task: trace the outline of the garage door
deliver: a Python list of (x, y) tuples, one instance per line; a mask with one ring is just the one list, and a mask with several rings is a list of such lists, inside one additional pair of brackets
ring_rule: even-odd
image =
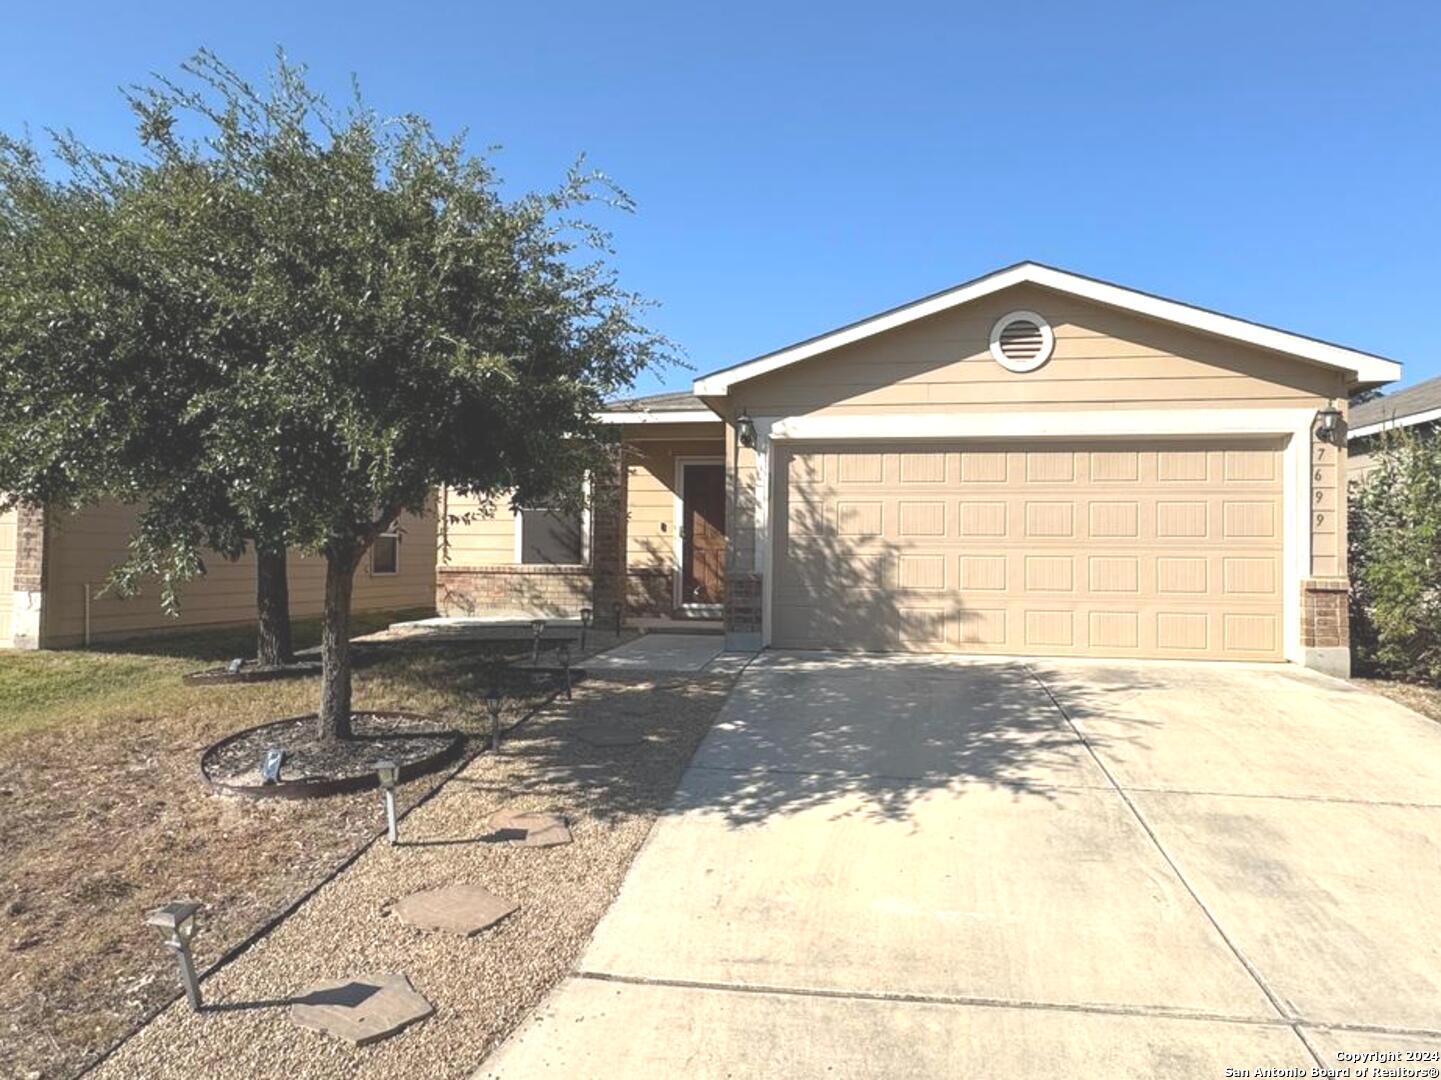
[(779, 647), (950, 651), (1021, 654), (1279, 660), (1282, 654), (1282, 441), (1072, 443), (796, 446), (778, 455), (785, 482), (779, 485), (771, 641)]

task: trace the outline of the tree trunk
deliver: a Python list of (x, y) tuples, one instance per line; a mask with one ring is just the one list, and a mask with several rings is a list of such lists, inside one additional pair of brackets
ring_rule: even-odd
[(321, 739), (345, 739), (351, 737), (351, 665), (349, 635), (350, 612), (356, 560), (327, 552), (327, 562), (322, 640), (322, 662), (323, 666), (319, 718), (319, 735)]
[(290, 624), (286, 553), (283, 547), (276, 552), (256, 546), (258, 635), (257, 662), (262, 666), (279, 666), (290, 663), (294, 659)]

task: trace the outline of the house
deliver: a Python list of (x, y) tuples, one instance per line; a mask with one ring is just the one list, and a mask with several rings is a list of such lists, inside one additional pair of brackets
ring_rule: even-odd
[[(597, 478), (591, 518), (539, 509), (443, 522), (436, 600), (441, 613), (608, 611), (622, 599), (631, 613), (676, 618), (722, 614), (730, 646), (937, 651), (996, 654), (1290, 661), (1344, 674), (1348, 669), (1344, 416), (1349, 395), (1400, 377), (1394, 361), (1038, 264), (1022, 263), (700, 378), (691, 393), (616, 401), (601, 418), (616, 428), (621, 449), (615, 474)], [(480, 509), (446, 496), (450, 512)]]
[(1347, 476), (1351, 480), (1361, 479), (1370, 471), (1378, 437), (1385, 430), (1413, 428), (1420, 432), (1433, 432), (1441, 421), (1441, 377), (1436, 377), (1396, 392), (1361, 403), (1352, 408), (1348, 430)]
[[(256, 618), (254, 561), (249, 553), (234, 563), (217, 556), (207, 560), (207, 574), (185, 585), (178, 619), (163, 613), (155, 586), (127, 600), (102, 591), (110, 570), (126, 556), (135, 521), (135, 510), (110, 501), (65, 516), (24, 507), (0, 513), (0, 648), (58, 648), (138, 637), (181, 629), (253, 624)], [(354, 611), (430, 608), (434, 599), (435, 521), (428, 517), (402, 519), (395, 532), (381, 539), (356, 574)], [(288, 562), (291, 612), (295, 617), (318, 616), (323, 608), (325, 560), (292, 554)]]

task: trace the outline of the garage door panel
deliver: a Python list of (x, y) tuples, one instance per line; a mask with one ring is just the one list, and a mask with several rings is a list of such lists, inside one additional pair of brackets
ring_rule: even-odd
[(784, 489), (776, 492), (778, 519), (788, 522), (773, 577), (772, 640), (781, 646), (1260, 659), (1280, 659), (1283, 572), (1281, 440), (1250, 440), (1199, 446), (1141, 442), (1031, 446), (950, 444), (851, 448), (805, 447), (784, 456)]

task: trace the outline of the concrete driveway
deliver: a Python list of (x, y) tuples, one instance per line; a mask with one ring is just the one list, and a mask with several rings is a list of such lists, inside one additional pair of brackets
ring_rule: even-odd
[(1341, 1067), (1340, 1053), (1441, 1050), (1441, 725), (1349, 685), (1289, 667), (765, 655), (747, 671), (684, 778), (673, 810), (659, 821), (577, 968), (479, 1074), (498, 1077), (787, 1076), (1225, 1077), (1229, 1069)]

